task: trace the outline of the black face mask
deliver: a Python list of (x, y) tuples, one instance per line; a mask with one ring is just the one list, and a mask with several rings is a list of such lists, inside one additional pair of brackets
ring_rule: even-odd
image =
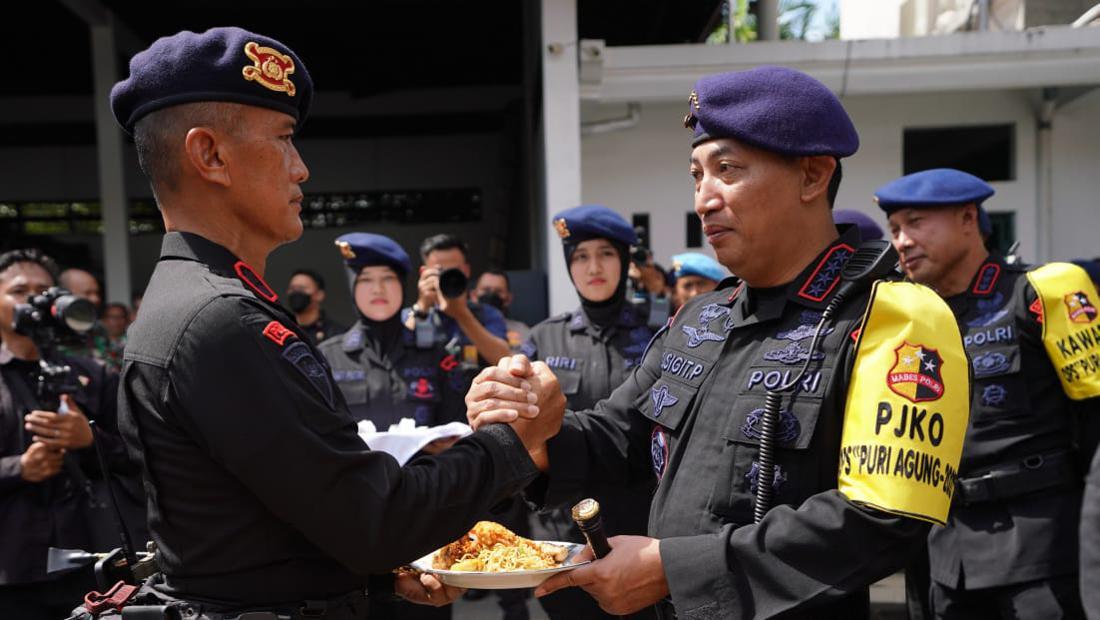
[(311, 295), (300, 291), (290, 291), (286, 297), (288, 306), (294, 314), (299, 314), (307, 308), (312, 301)]
[(482, 305), (486, 305), (494, 307), (503, 312), (504, 310), (504, 303), (502, 298), (495, 292), (489, 292), (479, 297), (478, 302)]

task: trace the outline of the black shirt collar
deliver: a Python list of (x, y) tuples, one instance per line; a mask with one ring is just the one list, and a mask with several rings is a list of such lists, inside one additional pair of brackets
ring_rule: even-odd
[(178, 259), (196, 261), (209, 267), (213, 272), (223, 276), (238, 279), (259, 298), (272, 304), (277, 304), (278, 296), (274, 291), (253, 268), (224, 247), (197, 234), (184, 232), (168, 232), (163, 239), (160, 259)]

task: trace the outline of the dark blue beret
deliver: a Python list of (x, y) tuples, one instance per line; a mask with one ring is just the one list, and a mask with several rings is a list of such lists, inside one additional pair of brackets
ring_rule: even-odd
[(884, 232), (880, 226), (869, 216), (863, 212), (852, 209), (838, 209), (833, 211), (833, 219), (836, 224), (849, 224), (854, 225), (859, 229), (861, 241), (878, 240), (884, 238)]
[(763, 66), (747, 71), (716, 74), (704, 77), (697, 82), (689, 98), (689, 111), (684, 125), (694, 130), (693, 147), (710, 139), (733, 138), (769, 151), (791, 156), (830, 155), (839, 158), (850, 156), (858, 150), (859, 138), (851, 120), (838, 99), (823, 83), (801, 72), (783, 67)]
[(694, 275), (718, 282), (728, 276), (726, 270), (714, 259), (703, 254), (691, 252), (672, 256), (672, 281), (684, 276)]
[(232, 102), (272, 109), (292, 116), (301, 124), (306, 119), (313, 94), (313, 82), (304, 64), (290, 48), (271, 38), (234, 27), (218, 27), (199, 33), (184, 31), (159, 39), (130, 60), (130, 77), (114, 85), (110, 97), (113, 115), (126, 132), (132, 134), (135, 123), (149, 113), (174, 105), (204, 101)]
[(960, 205), (971, 203), (980, 204), (995, 193), (994, 189), (982, 179), (962, 171), (946, 168), (937, 168), (923, 171), (903, 176), (878, 188), (875, 193), (875, 202), (888, 213), (901, 208), (915, 208), (931, 206)]
[(565, 244), (576, 244), (590, 239), (601, 238), (629, 245), (636, 244), (638, 240), (635, 232), (628, 222), (616, 212), (602, 205), (583, 205), (562, 211), (553, 217), (553, 224), (559, 236)]
[(875, 191), (874, 201), (888, 214), (903, 208), (917, 208), (975, 203), (978, 207), (979, 231), (986, 236), (992, 232), (992, 223), (987, 213), (981, 208), (981, 204), (995, 193), (995, 189), (978, 177), (955, 169), (945, 168), (936, 168), (903, 176), (882, 186)]
[(403, 276), (409, 272), (412, 266), (409, 256), (401, 246), (389, 237), (372, 233), (359, 232), (345, 234), (337, 238), (335, 242), (348, 268), (357, 273), (367, 266), (389, 266)]

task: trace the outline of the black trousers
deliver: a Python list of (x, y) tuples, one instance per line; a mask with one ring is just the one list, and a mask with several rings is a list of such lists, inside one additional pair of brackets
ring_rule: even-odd
[(932, 604), (936, 618), (940, 620), (1042, 620), (1062, 618), (1072, 620), (1085, 618), (1079, 593), (1078, 574), (1005, 586), (970, 590), (956, 590), (937, 583), (932, 584)]

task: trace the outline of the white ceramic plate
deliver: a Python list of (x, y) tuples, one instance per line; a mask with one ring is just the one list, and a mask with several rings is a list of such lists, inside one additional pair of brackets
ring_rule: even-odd
[(567, 548), (569, 553), (561, 566), (553, 568), (504, 572), (483, 572), (443, 570), (432, 568), (432, 558), (435, 552), (429, 554), (412, 563), (413, 567), (420, 571), (436, 575), (443, 584), (464, 588), (487, 589), (503, 589), (536, 587), (553, 575), (589, 563), (589, 561), (575, 562), (575, 558), (585, 546), (584, 544), (550, 541), (539, 541)]

